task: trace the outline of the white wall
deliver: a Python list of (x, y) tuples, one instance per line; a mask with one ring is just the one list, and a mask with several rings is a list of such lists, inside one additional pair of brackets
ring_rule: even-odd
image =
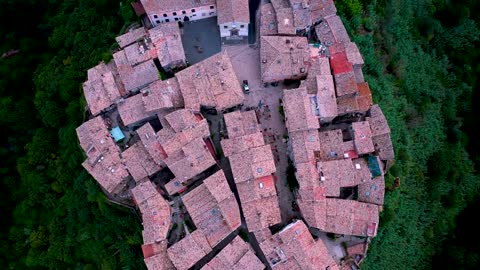
[(248, 36), (248, 23), (230, 22), (229, 23), (221, 24), (219, 26), (221, 37), (226, 37), (231, 36), (231, 30), (236, 29), (240, 30), (239, 31), (239, 36)]
[(161, 23), (170, 22), (180, 21), (184, 21), (184, 17), (187, 16), (192, 21), (203, 19), (211, 17), (217, 16), (216, 5), (210, 6), (203, 6), (194, 8), (192, 9), (180, 10), (164, 13), (166, 14), (149, 14), (149, 18), (153, 26), (155, 26)]

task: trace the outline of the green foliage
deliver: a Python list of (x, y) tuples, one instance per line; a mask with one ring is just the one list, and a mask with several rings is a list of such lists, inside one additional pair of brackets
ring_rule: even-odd
[[(4, 215), (0, 237), (0, 264), (2, 269), (140, 269), (144, 268), (140, 248), (142, 242), (140, 222), (133, 213), (108, 203), (103, 193), (81, 166), (84, 156), (78, 145), (75, 129), (83, 120), (85, 103), (81, 95), (81, 84), (85, 79), (86, 70), (95, 65), (102, 59), (111, 59), (110, 49), (125, 20), (131, 21), (134, 17), (129, 4), (111, 0), (59, 1), (50, 1), (48, 6), (43, 2), (33, 0), (25, 1), (19, 0), (1, 4), (0, 19), (7, 18), (7, 13), (21, 13), (33, 20), (29, 26), (19, 25), (11, 29), (0, 30), (7, 38), (1, 46), (2, 52), (14, 48), (21, 48), (21, 54), (0, 62), (0, 122), (3, 141), (8, 143), (0, 145), (0, 156), (8, 158), (2, 160), (2, 201), (0, 207), (10, 213)], [(35, 29), (29, 33), (23, 29)], [(11, 25), (2, 21), (2, 26)]]
[[(478, 42), (479, 31), (476, 22), (463, 11), (455, 23), (438, 17), (445, 12), (444, 2), (398, 0), (382, 1), (364, 1), (361, 11), (356, 1), (342, 1), (337, 7), (354, 41), (358, 43), (365, 60), (364, 74), (372, 89), (375, 101), (382, 107), (392, 129), (392, 139), (396, 152), (396, 164), (386, 177), (387, 185), (395, 177), (401, 177), (401, 188), (387, 192), (378, 235), (372, 242), (367, 259), (362, 266), (366, 269), (430, 269), (432, 255), (442, 249), (441, 243), (455, 227), (455, 218), (468, 203), (477, 198), (480, 184), (466, 150), (466, 136), (462, 130), (462, 122), (459, 116), (468, 112), (472, 88), (477, 81), (462, 79), (464, 64), (473, 65), (466, 58), (479, 55), (470, 51)], [(475, 5), (465, 1), (464, 6)], [(463, 55), (459, 62), (459, 52)]]

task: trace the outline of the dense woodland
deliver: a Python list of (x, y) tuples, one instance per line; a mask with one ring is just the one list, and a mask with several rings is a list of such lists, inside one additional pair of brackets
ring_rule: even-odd
[[(76, 139), (75, 128), (84, 121), (85, 109), (81, 86), (86, 77), (86, 70), (103, 59), (108, 61), (115, 46), (114, 38), (127, 25), (136, 19), (127, 1), (103, 0), (0, 0), (0, 54), (13, 50), (21, 50), (10, 57), (0, 59), (0, 159), (1, 191), (0, 269), (139, 269), (143, 267), (141, 251), (141, 224), (134, 212), (108, 203), (94, 181), (81, 167), (84, 157)], [(402, 179), (400, 188), (388, 190), (378, 236), (372, 242), (364, 269), (428, 269), (447, 265), (452, 269), (479, 269), (478, 236), (468, 218), (478, 213), (480, 181), (475, 169), (480, 168), (478, 133), (475, 128), (480, 122), (479, 116), (480, 34), (480, 0), (343, 0), (335, 3), (354, 41), (358, 43), (366, 63), (364, 71), (374, 94), (374, 100), (381, 105), (390, 123), (397, 160), (385, 179), (390, 188), (395, 177)]]

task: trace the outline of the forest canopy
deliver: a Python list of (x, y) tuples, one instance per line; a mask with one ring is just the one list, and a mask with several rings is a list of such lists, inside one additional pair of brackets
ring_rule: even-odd
[[(85, 109), (81, 85), (86, 78), (86, 71), (103, 59), (108, 60), (115, 45), (114, 37), (136, 19), (128, 1), (100, 0), (41, 1), (37, 0), (0, 1), (0, 53), (18, 51), (13, 56), (0, 59), (0, 118), (1, 134), (0, 157), (1, 193), (0, 268), (5, 269), (144, 269), (140, 246), (142, 242), (140, 221), (133, 211), (110, 204), (95, 182), (80, 166), (84, 158), (76, 137), (75, 128), (84, 121)], [(363, 269), (431, 269), (440, 256), (454, 269), (474, 269), (480, 266), (477, 249), (454, 239), (463, 239), (458, 228), (465, 228), (465, 220), (458, 215), (470, 204), (470, 209), (478, 209), (480, 181), (476, 171), (480, 166), (478, 134), (478, 105), (480, 62), (479, 19), (480, 1), (404, 0), (346, 0), (335, 2), (353, 41), (357, 42), (365, 60), (364, 72), (373, 92), (375, 102), (380, 104), (390, 124), (397, 158), (386, 179), (388, 188), (397, 176), (402, 180), (399, 189), (387, 190), (378, 236), (372, 241)], [(457, 252), (450, 252), (452, 244)]]

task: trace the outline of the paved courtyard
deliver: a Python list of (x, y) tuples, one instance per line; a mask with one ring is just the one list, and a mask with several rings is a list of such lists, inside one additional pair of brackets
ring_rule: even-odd
[(188, 63), (190, 65), (197, 63), (221, 51), (221, 43), (220, 32), (217, 23), (217, 18), (215, 17), (196, 21), (185, 22), (183, 27), (181, 28), (182, 36), (182, 41)]
[(256, 109), (263, 129), (264, 134), (268, 137), (267, 143), (271, 144), (276, 162), (277, 170), (277, 178), (276, 185), (283, 222), (287, 222), (293, 218), (299, 218), (301, 214), (293, 209), (294, 196), (287, 186), (286, 169), (288, 164), (287, 151), (287, 147), (284, 138), (287, 132), (283, 118), (279, 111), (280, 102), (282, 97), (282, 90), (285, 86), (281, 84), (276, 87), (270, 85), (265, 88), (261, 81), (260, 64), (259, 48), (253, 45), (245, 45), (226, 47), (239, 81), (248, 80), (250, 88), (250, 93), (245, 95), (244, 109)]

